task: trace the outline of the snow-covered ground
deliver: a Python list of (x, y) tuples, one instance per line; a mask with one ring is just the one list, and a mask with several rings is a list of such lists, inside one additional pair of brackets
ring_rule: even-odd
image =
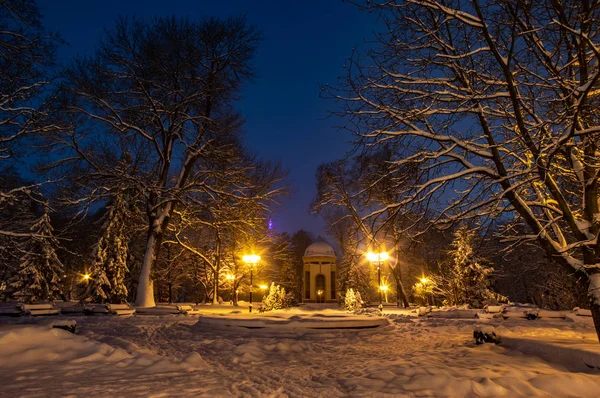
[[(595, 359), (600, 358), (600, 352), (590, 319), (569, 322), (564, 320), (532, 321), (514, 319), (489, 321), (506, 341), (505, 345), (487, 344), (476, 346), (472, 336), (474, 325), (486, 322), (468, 319), (418, 318), (404, 311), (385, 309), (390, 325), (372, 329), (351, 330), (253, 329), (222, 327), (198, 322), (198, 317), (169, 315), (120, 318), (109, 316), (78, 317), (0, 318), (0, 396), (14, 397), (105, 396), (142, 396), (146, 397), (179, 396), (292, 396), (357, 396), (417, 396), (486, 397), (511, 396), (598, 397), (600, 390), (600, 370), (593, 368)], [(328, 310), (318, 313), (295, 309), (266, 315), (292, 320), (342, 316), (342, 311)], [(231, 314), (231, 306), (211, 306), (204, 312), (227, 318), (248, 317), (244, 310)], [(50, 323), (72, 318), (78, 322), (77, 336), (59, 329), (50, 329)], [(582, 367), (578, 352), (589, 355)]]

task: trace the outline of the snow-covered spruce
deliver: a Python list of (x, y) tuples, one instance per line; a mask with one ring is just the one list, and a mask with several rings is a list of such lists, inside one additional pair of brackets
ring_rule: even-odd
[(44, 214), (30, 228), (31, 236), (24, 246), (17, 273), (9, 280), (8, 289), (13, 299), (29, 303), (52, 300), (60, 296), (60, 277), (63, 273), (64, 267), (56, 253), (59, 243), (54, 235), (47, 207), (45, 206)]
[(128, 291), (124, 281), (128, 270), (127, 264), (128, 240), (125, 232), (127, 222), (129, 218), (129, 210), (124, 193), (120, 192), (115, 197), (106, 216), (102, 230), (102, 234), (94, 247), (93, 259), (90, 268), (90, 281), (88, 286), (87, 295), (92, 301), (102, 303), (106, 302), (115, 303), (121, 303), (126, 301)]
[(290, 307), (292, 302), (294, 298), (292, 293), (286, 294), (285, 289), (274, 283), (272, 283), (270, 287), (269, 294), (263, 298), (262, 302), (259, 308), (259, 312), (264, 312), (281, 309)]
[(352, 312), (358, 311), (362, 308), (364, 304), (359, 291), (351, 288), (346, 291), (344, 302), (344, 306), (345, 310)]
[(462, 225), (455, 233), (450, 254), (452, 258), (450, 264), (442, 271), (437, 286), (444, 298), (444, 304), (452, 306), (466, 304), (473, 308), (483, 308), (485, 304), (508, 301), (505, 297), (492, 291), (492, 281), (493, 268), (487, 265), (487, 261), (476, 254), (474, 248), (475, 233)]

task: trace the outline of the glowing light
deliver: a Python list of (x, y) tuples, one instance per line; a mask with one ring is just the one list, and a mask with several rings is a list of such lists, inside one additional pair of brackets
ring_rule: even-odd
[(84, 280), (88, 280), (90, 279), (90, 275), (89, 274), (85, 274), (84, 276), (83, 274), (83, 278)]
[(317, 295), (321, 296), (323, 294), (323, 290), (318, 290), (317, 293)]
[(245, 263), (250, 264), (255, 264), (259, 262), (261, 258), (259, 255), (244, 255), (242, 258)]
[(262, 285), (259, 285), (259, 287), (261, 290), (265, 290), (269, 288), (268, 285), (264, 284), (260, 284)]
[(227, 280), (233, 280), (235, 279), (235, 275), (229, 274), (227, 274), (226, 277)]
[(379, 253), (368, 252), (366, 255), (367, 259), (371, 262), (385, 261), (389, 259), (389, 256), (387, 252), (383, 252)]
[(430, 280), (428, 278), (424, 277), (423, 276), (420, 280), (421, 283), (423, 284), (427, 284)]
[(273, 227), (273, 223), (271, 219), (269, 219), (268, 224), (268, 228), (270, 231)]
[(389, 287), (386, 285), (382, 285), (379, 287), (381, 291), (385, 292), (387, 291)]

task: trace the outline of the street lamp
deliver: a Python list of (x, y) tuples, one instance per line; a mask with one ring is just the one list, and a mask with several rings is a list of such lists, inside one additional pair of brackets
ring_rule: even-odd
[(427, 286), (431, 280), (426, 277), (423, 276), (420, 280), (420, 281), (423, 286), (424, 294), (426, 298), (427, 302), (426, 304), (429, 305), (431, 304), (430, 295), (428, 291)]
[(235, 283), (235, 275), (231, 274), (227, 274), (226, 277), (227, 280), (230, 281), (230, 287), (231, 285), (230, 292), (230, 301), (232, 305), (233, 303), (233, 298)]
[(379, 310), (381, 314), (383, 311), (383, 296), (382, 298), (383, 291), (381, 281), (381, 262), (390, 258), (387, 252), (380, 252), (378, 253), (368, 252), (366, 256), (368, 260), (372, 263), (377, 263), (378, 276), (379, 294)]
[(253, 287), (253, 267), (257, 264), (261, 257), (257, 255), (244, 255), (242, 259), (245, 263), (249, 265), (250, 269), (250, 295), (249, 312), (252, 312)]

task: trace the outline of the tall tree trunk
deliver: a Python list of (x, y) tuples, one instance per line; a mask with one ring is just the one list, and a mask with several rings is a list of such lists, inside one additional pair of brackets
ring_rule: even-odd
[(151, 271), (156, 259), (156, 255), (161, 242), (161, 237), (154, 232), (150, 232), (148, 238), (145, 253), (139, 279), (135, 304), (139, 307), (152, 307), (156, 306), (154, 296), (153, 283), (151, 277)]
[(402, 283), (402, 274), (401, 265), (399, 259), (399, 254), (396, 250), (396, 264), (393, 268), (393, 274), (396, 281), (397, 287), (397, 294), (402, 301), (405, 308), (409, 308), (409, 305), (406, 292)]
[(221, 243), (220, 234), (217, 229), (216, 248), (215, 252), (214, 273), (213, 299), (213, 304), (219, 304), (218, 298), (219, 276), (220, 269)]
[(596, 333), (600, 342), (600, 273), (593, 273), (588, 276), (589, 282), (588, 292), (588, 296), (590, 301), (590, 307), (595, 328)]
[(151, 217), (149, 221), (149, 230), (147, 243), (143, 262), (140, 274), (136, 298), (136, 306), (141, 307), (156, 307), (154, 295), (153, 283), (151, 277), (151, 273), (159, 253), (164, 235), (164, 231), (169, 221), (169, 218), (173, 204), (169, 203), (160, 209), (155, 217)]

